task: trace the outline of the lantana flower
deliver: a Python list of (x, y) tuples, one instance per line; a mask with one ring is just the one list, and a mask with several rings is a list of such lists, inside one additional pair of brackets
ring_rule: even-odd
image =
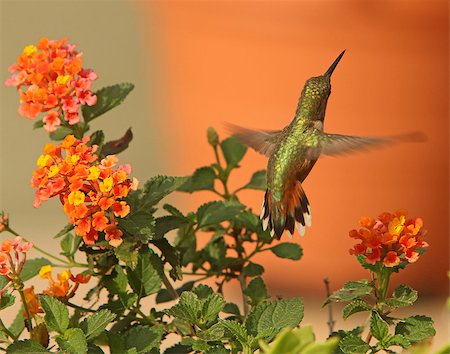
[[(28, 310), (29, 315), (32, 317), (36, 314), (40, 313), (44, 313), (43, 309), (41, 308), (41, 304), (39, 300), (39, 296), (35, 294), (34, 290), (34, 286), (31, 286), (31, 287), (23, 289), (24, 296), (25, 300)], [(25, 317), (27, 316), (25, 309), (22, 314), (24, 318)]]
[(26, 253), (32, 248), (33, 244), (30, 242), (23, 242), (23, 238), (19, 236), (12, 239), (7, 239), (3, 241), (0, 247), (0, 275), (2, 275), (9, 281), (0, 291), (0, 297), (7, 288), (12, 284), (19, 279), (19, 276), (22, 270), (26, 260)]
[(131, 172), (131, 166), (117, 165), (118, 160), (116, 156), (110, 155), (99, 162), (98, 157), (95, 153), (98, 147), (88, 145), (89, 137), (78, 140), (72, 135), (68, 135), (59, 145), (47, 144), (37, 162), (38, 167), (33, 173), (31, 183), (33, 188), (36, 188), (36, 195), (33, 206), (37, 207), (44, 201), (58, 195), (71, 224), (75, 225), (76, 234), (83, 237), (86, 244), (93, 244), (99, 239), (99, 232), (105, 232), (105, 238), (112, 246), (117, 247), (122, 243), (122, 232), (117, 227), (117, 222), (114, 218), (123, 218), (129, 214), (131, 207), (122, 199), (128, 195), (131, 189), (137, 188), (137, 179), (130, 180), (128, 176)]
[(48, 280), (49, 284), (48, 288), (43, 291), (44, 294), (64, 300), (71, 299), (69, 298), (73, 297), (80, 284), (87, 283), (90, 279), (90, 275), (84, 275), (81, 273), (74, 277), (68, 269), (58, 274), (57, 275), (57, 280), (54, 280), (52, 276), (52, 268), (50, 265), (46, 265), (41, 268), (39, 274), (40, 278)]
[(90, 69), (84, 69), (82, 53), (77, 51), (75, 45), (69, 44), (67, 39), (57, 40), (50, 40), (41, 37), (37, 45), (29, 45), (25, 47), (22, 53), (18, 58), (17, 63), (12, 65), (8, 69), (12, 76), (4, 82), (6, 86), (15, 86), (19, 92), (20, 98), (19, 114), (29, 119), (35, 119), (40, 113), (45, 112), (43, 119), (44, 127), (48, 132), (54, 132), (61, 124), (61, 120), (65, 120), (68, 124), (73, 125), (80, 121), (79, 110), (82, 105), (92, 106), (96, 104), (98, 98), (91, 92), (92, 81), (97, 79), (97, 75)]
[(421, 218), (407, 219), (407, 215), (406, 211), (398, 211), (392, 214), (387, 212), (383, 213), (376, 219), (368, 217), (363, 217), (360, 221), (361, 229), (357, 230), (351, 230), (349, 233), (350, 237), (361, 240), (350, 250), (350, 254), (363, 255), (366, 262), (370, 264), (381, 262), (387, 267), (393, 267), (399, 265), (402, 261), (410, 263), (416, 262), (420, 254), (420, 250), (429, 246), (424, 239), (426, 232), (423, 228), (423, 222)]

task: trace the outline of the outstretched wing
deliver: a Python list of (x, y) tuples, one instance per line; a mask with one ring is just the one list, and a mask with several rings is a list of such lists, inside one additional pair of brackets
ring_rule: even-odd
[(345, 154), (366, 149), (372, 147), (379, 146), (395, 142), (395, 139), (391, 138), (362, 137), (336, 134), (330, 134), (321, 132), (319, 134), (317, 146), (309, 148), (307, 155), (307, 158), (311, 160), (317, 159), (321, 154), (335, 156), (333, 155)]
[(270, 131), (254, 130), (242, 127), (227, 123), (226, 126), (237, 139), (243, 144), (248, 146), (252, 148), (259, 153), (264, 154), (262, 155), (270, 156), (275, 146), (279, 140), (281, 131)]

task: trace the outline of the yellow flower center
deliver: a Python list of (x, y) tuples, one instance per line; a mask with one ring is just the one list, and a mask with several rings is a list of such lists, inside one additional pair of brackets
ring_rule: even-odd
[(74, 155), (70, 155), (66, 157), (66, 161), (68, 164), (72, 164), (72, 165), (77, 163), (80, 159), (80, 156), (75, 154)]
[(57, 84), (62, 85), (66, 85), (66, 84), (71, 77), (72, 76), (68, 75), (63, 76), (61, 75), (57, 77), (56, 82)]
[(405, 222), (406, 220), (405, 216), (400, 216), (400, 218), (396, 217), (389, 223), (389, 233), (394, 236), (397, 236), (403, 231)]
[(46, 155), (42, 155), (38, 158), (37, 163), (37, 164), (39, 167), (43, 167), (47, 165), (49, 160), (50, 160), (51, 156), (47, 154)]
[(69, 203), (76, 206), (81, 204), (84, 203), (85, 198), (85, 194), (83, 192), (79, 191), (73, 191), (69, 194), (68, 199)]
[(58, 166), (54, 165), (52, 165), (51, 167), (50, 165), (49, 171), (47, 175), (50, 178), (56, 175), (59, 171), (60, 170)]
[(51, 276), (52, 270), (52, 266), (50, 265), (44, 265), (46, 266), (42, 266), (39, 272), (39, 277), (43, 279), (48, 278)]
[(89, 174), (87, 178), (87, 180), (93, 180), (98, 179), (99, 176), (101, 171), (100, 170), (98, 167), (94, 166), (93, 166), (89, 168)]

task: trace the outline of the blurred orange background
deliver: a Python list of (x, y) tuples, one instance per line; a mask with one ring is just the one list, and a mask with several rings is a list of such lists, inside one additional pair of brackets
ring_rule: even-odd
[[(419, 130), (427, 134), (428, 142), (401, 145), (345, 157), (321, 159), (303, 184), (312, 206), (313, 225), (304, 238), (293, 237), (304, 249), (304, 258), (299, 262), (279, 261), (265, 253), (259, 260), (266, 267), (266, 278), (271, 295), (325, 296), (322, 279), (329, 276), (334, 288), (340, 287), (344, 281), (363, 277), (367, 274), (347, 252), (355, 241), (348, 237), (348, 230), (358, 227), (359, 216), (376, 216), (383, 211), (408, 210), (411, 216), (423, 217), (428, 232), (429, 250), (416, 264), (394, 277), (394, 282), (408, 283), (419, 290), (422, 295), (447, 295), (449, 218), (448, 71), (448, 1), (352, 1), (228, 2), (139, 2), (135, 5), (148, 24), (146, 36), (153, 44), (150, 56), (157, 57), (158, 75), (147, 78), (157, 82), (162, 124), (160, 134), (166, 140), (159, 153), (169, 160), (166, 174), (189, 175), (195, 168), (212, 163), (213, 155), (206, 143), (207, 126), (215, 126), (223, 138), (227, 136), (222, 123), (226, 121), (250, 128), (281, 129), (292, 119), (300, 92), (306, 79), (323, 74), (342, 49), (348, 49), (332, 77), (332, 90), (325, 120), (325, 131), (336, 133), (377, 136), (397, 134)], [(241, 169), (231, 182), (234, 187), (242, 186), (257, 169), (266, 168), (266, 159), (252, 151), (243, 160)], [(187, 210), (215, 196), (206, 192), (181, 198)], [(264, 193), (251, 191), (243, 193), (243, 199), (258, 213)]]

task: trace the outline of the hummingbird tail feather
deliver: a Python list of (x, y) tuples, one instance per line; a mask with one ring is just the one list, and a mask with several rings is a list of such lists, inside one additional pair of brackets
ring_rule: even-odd
[(275, 234), (279, 240), (286, 229), (287, 230), (291, 238), (296, 227), (301, 236), (304, 236), (306, 228), (307, 227), (311, 226), (311, 212), (308, 200), (299, 181), (295, 181), (292, 187), (285, 191), (281, 200), (279, 201), (275, 201), (268, 189), (266, 190), (261, 213), (260, 218), (262, 221), (263, 230), (269, 228), (272, 238)]

